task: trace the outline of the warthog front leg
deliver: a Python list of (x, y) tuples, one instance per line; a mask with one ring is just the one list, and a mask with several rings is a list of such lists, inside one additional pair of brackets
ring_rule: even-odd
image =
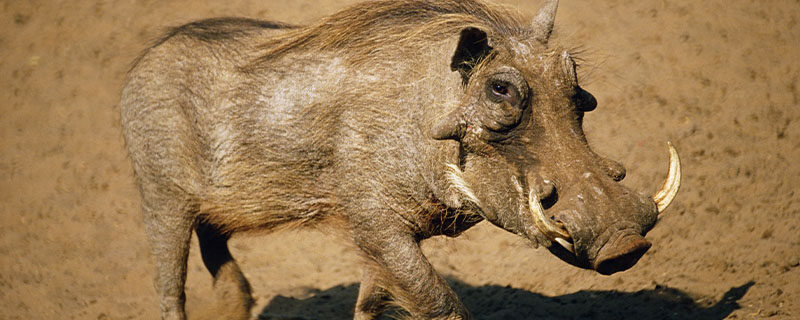
[(187, 207), (178, 201), (171, 201), (144, 193), (143, 202), (143, 209), (146, 233), (151, 246), (156, 266), (156, 272), (154, 284), (159, 295), (161, 311), (161, 319), (166, 320), (182, 320), (186, 319), (184, 307), (185, 303), (184, 285), (185, 285), (187, 261), (193, 221)]
[(214, 288), (216, 299), (215, 304), (203, 312), (203, 318), (214, 319), (221, 317), (228, 319), (251, 319), (250, 311), (254, 302), (251, 296), (251, 287), (230, 252), (228, 246), (229, 235), (221, 233), (217, 228), (201, 221), (196, 228), (203, 261), (206, 267), (214, 279)]
[(392, 232), (384, 227), (371, 230), (364, 229), (362, 224), (356, 234), (356, 242), (376, 267), (367, 266), (359, 294), (355, 318), (359, 320), (376, 318), (385, 304), (383, 300), (390, 296), (394, 303), (408, 311), (413, 319), (470, 319), (469, 313), (443, 278), (439, 276), (423, 254), (418, 242), (412, 234), (402, 231)]
[(364, 320), (377, 319), (386, 308), (391, 298), (390, 294), (379, 285), (377, 276), (381, 273), (376, 269), (377, 267), (370, 259), (363, 270), (354, 316), (354, 320)]

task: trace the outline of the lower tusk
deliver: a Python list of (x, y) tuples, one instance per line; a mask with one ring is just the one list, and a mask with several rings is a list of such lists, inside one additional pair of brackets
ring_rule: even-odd
[(575, 254), (574, 253), (574, 248), (573, 244), (562, 238), (558, 237), (554, 239), (554, 240), (571, 253)]
[[(534, 223), (540, 231), (550, 240), (555, 241), (564, 246), (564, 243), (570, 244), (566, 239), (572, 239), (568, 233), (563, 227), (558, 225), (545, 216), (544, 212), (539, 199), (535, 192), (532, 189), (529, 193), (528, 202)], [(570, 245), (564, 247), (572, 252)]]
[(674, 199), (679, 189), (681, 178), (681, 167), (679, 157), (677, 151), (670, 142), (667, 142), (670, 156), (669, 159), (669, 169), (667, 177), (665, 181), (659, 190), (652, 197), (656, 204), (659, 213), (663, 212), (670, 204)]

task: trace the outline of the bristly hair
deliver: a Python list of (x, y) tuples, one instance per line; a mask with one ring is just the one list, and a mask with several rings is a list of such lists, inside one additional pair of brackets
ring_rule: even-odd
[(359, 57), (411, 45), (418, 41), (441, 39), (457, 34), (462, 29), (468, 27), (476, 27), (498, 37), (515, 36), (526, 36), (531, 33), (530, 27), (515, 11), (503, 6), (484, 3), (474, 0), (381, 0), (358, 4), (323, 19), (318, 23), (302, 28), (291, 30), (260, 45), (262, 51), (253, 66), (265, 61), (279, 57), (295, 49), (333, 50), (346, 48), (348, 56)]

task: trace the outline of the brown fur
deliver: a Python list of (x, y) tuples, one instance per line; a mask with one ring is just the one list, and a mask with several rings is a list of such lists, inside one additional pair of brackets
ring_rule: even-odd
[(313, 25), (271, 39), (260, 46), (264, 50), (257, 61), (265, 62), (295, 50), (341, 50), (355, 62), (364, 62), (385, 57), (380, 54), (395, 55), (398, 50), (413, 50), (459, 33), (462, 29), (473, 27), (492, 32), (496, 37), (529, 37), (531, 32), (528, 22), (507, 7), (472, 1), (426, 1), (400, 0), (398, 1), (366, 2), (334, 14)]
[[(268, 231), (291, 227), (331, 225), (346, 231), (365, 256), (365, 269), (354, 318), (374, 319), (391, 303), (406, 309), (413, 319), (468, 319), (470, 314), (422, 254), (418, 242), (434, 235), (456, 236), (483, 219), (547, 247), (568, 262), (589, 268), (609, 239), (623, 233), (643, 234), (654, 225), (653, 205), (625, 190), (615, 180), (616, 164), (595, 155), (587, 145), (581, 127), (582, 112), (592, 109), (593, 98), (578, 86), (573, 62), (562, 48), (546, 44), (550, 31), (525, 22), (509, 9), (474, 1), (437, 0), (367, 1), (305, 27), (238, 18), (204, 20), (173, 29), (138, 59), (130, 72), (121, 103), (123, 129), (142, 199), (147, 234), (157, 263), (156, 285), (164, 319), (183, 319), (185, 273), (188, 245), (192, 230), (199, 236), (204, 263), (215, 279), (214, 286), (230, 317), (247, 318), (251, 306), (250, 287), (227, 248), (227, 239), (235, 232)], [(576, 255), (571, 256), (554, 246), (535, 226), (527, 209), (524, 190), (559, 190), (544, 194), (552, 217), (564, 222), (575, 240)], [(503, 84), (510, 95), (491, 93), (494, 84)], [(576, 204), (575, 196), (588, 202)]]

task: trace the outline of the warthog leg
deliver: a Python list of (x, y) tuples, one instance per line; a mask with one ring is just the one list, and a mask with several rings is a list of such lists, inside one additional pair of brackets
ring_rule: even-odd
[(366, 261), (361, 280), (358, 297), (354, 314), (354, 320), (368, 320), (378, 318), (386, 308), (391, 298), (389, 293), (379, 285), (377, 277), (380, 272), (376, 270), (377, 266), (371, 261)]
[[(378, 287), (385, 289), (391, 296), (393, 305), (397, 305), (410, 312), (412, 319), (451, 319), (455, 320), (470, 319), (469, 313), (442, 277), (438, 275), (421, 250), (418, 240), (407, 230), (394, 230), (391, 224), (379, 223), (376, 219), (359, 225), (356, 229), (356, 243), (376, 267), (374, 271), (367, 269), (366, 283), (360, 288), (367, 292), (360, 292), (358, 306), (362, 307), (373, 301), (377, 292), (376, 282)], [(355, 319), (374, 319), (379, 315), (357, 310)]]
[(204, 310), (202, 313), (208, 316), (217, 317), (222, 314), (226, 315), (226, 319), (251, 319), (250, 313), (253, 303), (250, 286), (230, 252), (228, 246), (229, 235), (220, 233), (218, 229), (211, 225), (200, 222), (196, 228), (196, 232), (199, 241), (203, 262), (214, 279), (214, 289), (216, 297), (216, 304), (209, 310)]
[(151, 246), (156, 266), (156, 274), (154, 284), (159, 295), (162, 320), (186, 320), (184, 287), (186, 276), (187, 261), (193, 221), (192, 217), (186, 213), (187, 206), (179, 201), (169, 200), (143, 192), (143, 208), (146, 233)]

